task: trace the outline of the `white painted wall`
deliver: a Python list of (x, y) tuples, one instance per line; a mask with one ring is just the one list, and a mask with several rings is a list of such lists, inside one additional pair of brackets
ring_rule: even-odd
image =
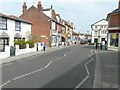
[[(98, 43), (100, 43), (102, 38), (105, 38), (107, 41), (107, 34), (108, 33), (107, 31), (108, 27), (108, 21), (104, 20), (102, 20), (97, 23), (93, 25), (92, 26), (92, 43), (94, 43), (94, 38), (97, 38), (98, 39)], [(106, 34), (103, 34), (102, 31), (106, 31), (107, 32), (107, 33), (106, 32)], [(100, 37), (100, 38), (97, 37), (101, 36)]]
[(14, 38), (16, 33), (19, 33), (20, 34), (22, 38), (26, 38), (27, 41), (28, 39), (27, 35), (26, 37), (26, 32), (30, 32), (28, 33), (31, 34), (31, 24), (26, 24), (28, 23), (21, 22), (21, 31), (15, 31), (15, 20), (7, 19), (7, 29), (9, 30), (0, 30), (0, 34), (4, 32), (8, 34), (9, 38), (9, 46), (14, 46)]
[(0, 59), (2, 59), (10, 57), (10, 46), (5, 46), (5, 52), (0, 52)]

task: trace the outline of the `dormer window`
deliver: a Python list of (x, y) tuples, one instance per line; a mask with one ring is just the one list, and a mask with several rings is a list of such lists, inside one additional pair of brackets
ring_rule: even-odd
[(21, 31), (21, 22), (19, 21), (15, 21), (15, 31)]
[(0, 29), (5, 30), (7, 30), (7, 18), (0, 17)]

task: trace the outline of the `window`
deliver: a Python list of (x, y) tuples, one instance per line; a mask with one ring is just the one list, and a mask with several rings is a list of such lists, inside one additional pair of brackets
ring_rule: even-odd
[(5, 45), (9, 45), (9, 38), (5, 37), (7, 38), (0, 38), (0, 52), (4, 52), (5, 50)]
[(110, 46), (113, 46), (118, 47), (118, 38), (119, 34), (112, 33), (114, 34), (111, 34), (110, 42)]
[(15, 31), (21, 31), (21, 22), (17, 21), (15, 21)]
[(97, 36), (97, 31), (95, 31), (95, 36)]
[(5, 30), (7, 30), (7, 19), (2, 17), (0, 17), (0, 29)]

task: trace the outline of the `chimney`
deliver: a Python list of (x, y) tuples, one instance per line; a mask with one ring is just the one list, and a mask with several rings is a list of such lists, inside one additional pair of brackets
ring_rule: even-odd
[(24, 2), (23, 7), (23, 14), (25, 14), (27, 10), (26, 2)]
[(39, 11), (40, 11), (41, 13), (42, 9), (41, 1), (39, 0), (38, 3), (38, 5), (37, 6)]
[(120, 0), (119, 0), (118, 7), (119, 11), (120, 9)]

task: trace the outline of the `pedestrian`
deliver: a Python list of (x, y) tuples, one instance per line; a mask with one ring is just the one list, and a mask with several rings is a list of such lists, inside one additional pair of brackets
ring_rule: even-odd
[(101, 51), (105, 45), (105, 41), (103, 40), (101, 43)]
[(98, 47), (98, 43), (96, 41), (96, 50)]
[(46, 47), (46, 43), (44, 43), (43, 45), (43, 49), (45, 52)]
[(107, 50), (107, 41), (105, 39), (105, 50)]

